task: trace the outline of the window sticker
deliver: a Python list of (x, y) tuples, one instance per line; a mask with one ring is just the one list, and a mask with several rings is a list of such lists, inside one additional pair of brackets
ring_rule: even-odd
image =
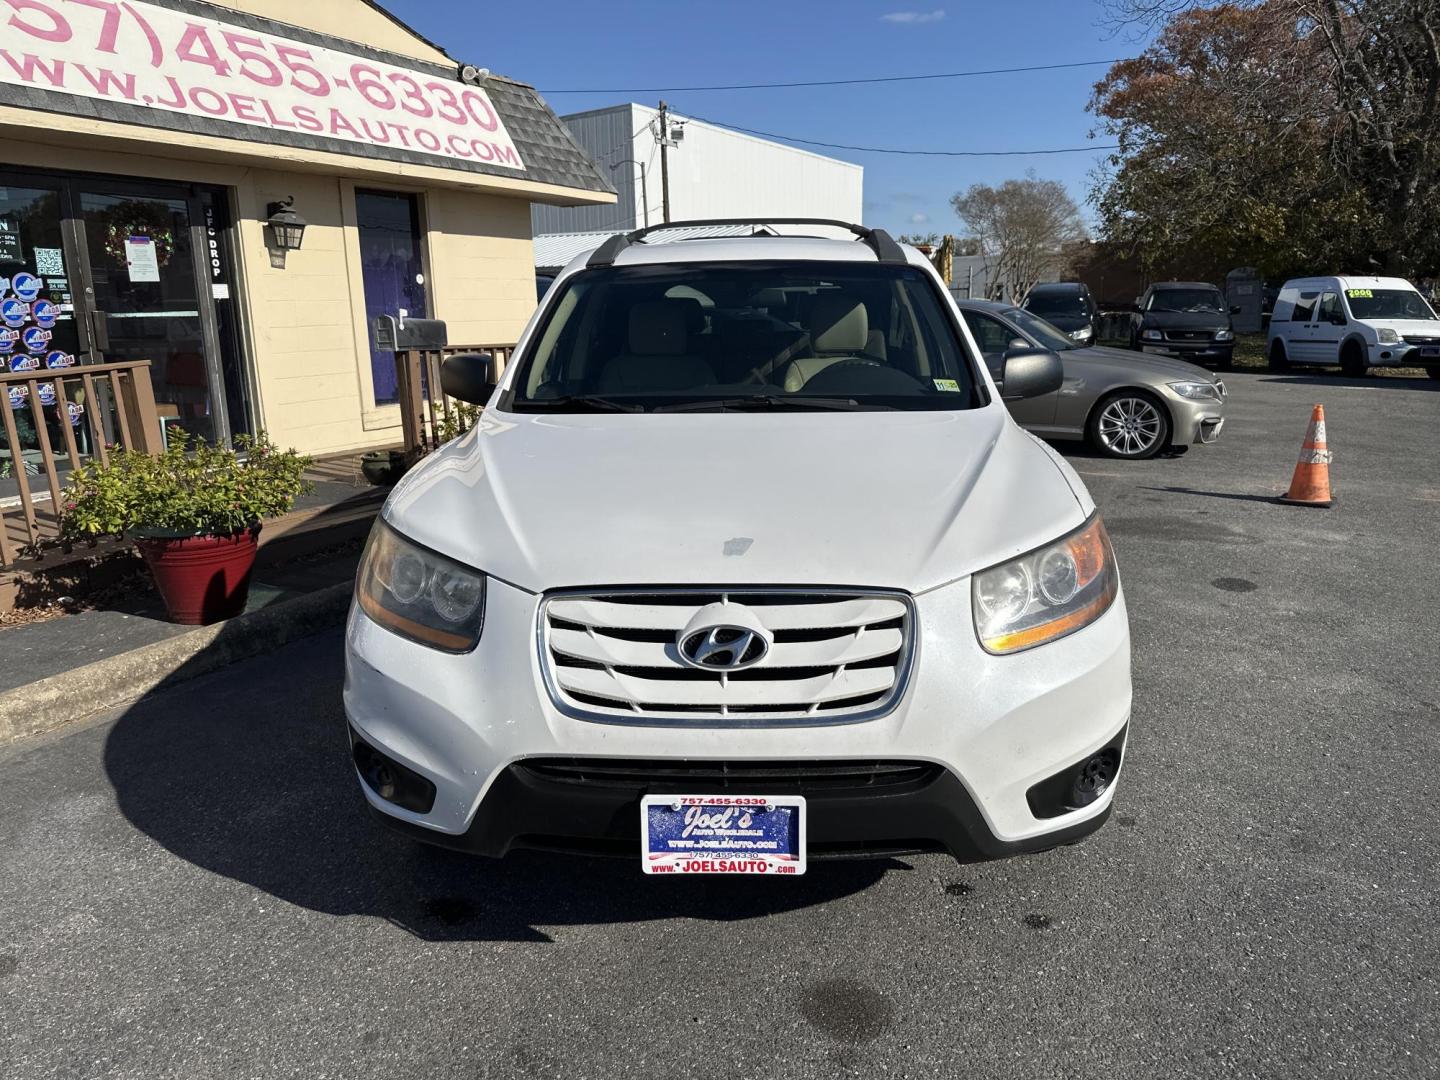
[(48, 277), (65, 277), (65, 273), (62, 249), (36, 247), (33, 252), (34, 260), (37, 274)]
[(1370, 289), (1348, 289), (1345, 294), (1350, 298), (1355, 299), (1373, 299), (1373, 291)]
[(960, 393), (960, 387), (957, 381), (953, 379), (934, 379), (933, 383), (937, 391)]

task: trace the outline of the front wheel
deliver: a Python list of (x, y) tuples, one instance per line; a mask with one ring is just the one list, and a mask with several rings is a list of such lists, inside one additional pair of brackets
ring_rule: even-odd
[(1346, 344), (1342, 349), (1340, 359), (1341, 370), (1344, 375), (1351, 378), (1363, 378), (1369, 373), (1364, 353), (1360, 346), (1353, 341)]
[(1290, 363), (1284, 345), (1281, 340), (1277, 338), (1271, 342), (1268, 354), (1268, 369), (1275, 372), (1285, 372), (1290, 370)]
[(1431, 367), (1426, 369), (1428, 377), (1433, 380), (1440, 380), (1440, 367)]
[(1111, 457), (1135, 460), (1148, 459), (1169, 443), (1171, 425), (1167, 410), (1159, 400), (1146, 393), (1138, 391), (1120, 391), (1107, 396), (1096, 407), (1087, 423), (1087, 437), (1092, 446), (1101, 453)]

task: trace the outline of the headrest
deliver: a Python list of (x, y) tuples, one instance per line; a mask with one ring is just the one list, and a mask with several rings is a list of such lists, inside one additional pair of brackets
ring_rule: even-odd
[(651, 356), (666, 356), (683, 355), (688, 351), (687, 308), (686, 303), (668, 300), (638, 302), (630, 309), (628, 328), (628, 350), (632, 355)]
[(755, 307), (769, 309), (783, 308), (787, 306), (787, 297), (783, 290), (776, 288), (767, 288), (759, 290), (750, 297), (748, 302), (750, 306)]
[(864, 304), (837, 292), (820, 293), (813, 304), (811, 312), (811, 330), (814, 351), (822, 353), (837, 352), (861, 353), (865, 350), (869, 336), (868, 315)]

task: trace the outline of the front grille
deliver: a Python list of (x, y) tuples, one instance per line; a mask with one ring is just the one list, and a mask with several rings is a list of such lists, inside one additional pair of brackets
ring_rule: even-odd
[(754, 794), (806, 794), (926, 785), (943, 772), (940, 766), (925, 762), (878, 760), (809, 761), (716, 761), (585, 758), (525, 758), (513, 768), (544, 780), (636, 792), (660, 791), (681, 794), (720, 794), (730, 792)]
[(1167, 330), (1165, 334), (1166, 340), (1177, 342), (1209, 342), (1213, 336), (1214, 331), (1204, 330)]
[[(853, 591), (658, 590), (553, 594), (545, 600), (541, 616), (543, 669), (553, 698), (563, 710), (583, 718), (622, 723), (718, 721), (738, 726), (748, 723), (836, 723), (872, 717), (892, 706), (902, 690), (911, 650), (912, 620), (910, 600), (902, 594)], [(722, 603), (743, 609), (773, 640), (762, 661), (738, 671), (701, 670), (682, 661), (676, 639), (702, 607)]]
[(1440, 337), (1417, 335), (1405, 335), (1403, 340), (1408, 344), (1415, 345), (1435, 345), (1440, 344)]

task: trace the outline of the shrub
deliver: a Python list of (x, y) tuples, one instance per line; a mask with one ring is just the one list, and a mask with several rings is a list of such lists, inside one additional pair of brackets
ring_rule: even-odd
[(235, 449), (212, 446), (172, 428), (168, 449), (159, 456), (121, 450), (111, 455), (108, 466), (95, 463), (72, 470), (64, 496), (61, 523), (62, 539), (69, 542), (109, 535), (229, 535), (291, 510), (296, 498), (311, 487), (303, 475), (312, 460), (292, 450), (281, 451), (262, 434), (236, 438)]

